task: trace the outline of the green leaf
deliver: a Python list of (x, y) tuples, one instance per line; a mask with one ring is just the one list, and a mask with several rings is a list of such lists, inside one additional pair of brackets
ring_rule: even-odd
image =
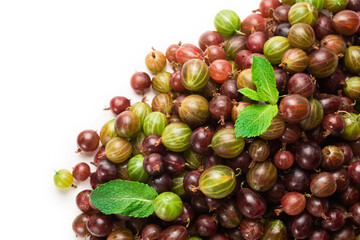
[(246, 87), (246, 88), (239, 89), (238, 91), (244, 95), (245, 96), (251, 99), (251, 100), (263, 102), (263, 101), (267, 101), (267, 99), (263, 96), (261, 95), (257, 92), (252, 89)]
[(235, 127), (235, 131), (236, 137), (253, 137), (258, 136), (265, 132), (270, 125), (273, 118), (277, 115), (278, 111), (277, 105), (250, 105), (241, 111), (236, 121)]
[(105, 214), (118, 214), (126, 216), (138, 217), (142, 218), (150, 215), (154, 212), (153, 201), (158, 194), (154, 189), (146, 184), (131, 181), (119, 180), (115, 180), (101, 185), (97, 188), (91, 193), (91, 201), (93, 205)]
[(276, 104), (279, 98), (279, 93), (276, 87), (276, 80), (274, 71), (272, 66), (265, 58), (257, 56), (253, 56), (252, 73), (252, 79), (257, 88), (258, 93), (265, 96), (268, 102), (272, 104)]

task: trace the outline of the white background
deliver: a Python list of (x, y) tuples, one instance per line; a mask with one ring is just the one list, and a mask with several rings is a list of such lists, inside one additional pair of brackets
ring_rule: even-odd
[(71, 228), (72, 221), (80, 212), (76, 207), (74, 199), (80, 189), (89, 188), (88, 182), (79, 185), (78, 190), (61, 191), (55, 188), (53, 181), (54, 169), (71, 169), (78, 162), (85, 161), (89, 162), (91, 158), (75, 154), (77, 133), (85, 129), (100, 130), (103, 123), (113, 117), (111, 113), (102, 110), (113, 96), (122, 95), (129, 97), (133, 103), (140, 100), (141, 96), (134, 94), (129, 83), (130, 76), (136, 71), (146, 71), (144, 57), (153, 47), (164, 52), (168, 45), (180, 42), (197, 44), (200, 34), (207, 30), (213, 30), (213, 18), (220, 9), (233, 9), (243, 19), (258, 7), (259, 1), (232, 0), (216, 1), (203, 0), (163, 1), (138, 1), (48, 0), (0, 0), (0, 137), (1, 141), (0, 162), (0, 230), (0, 239), (76, 239)]

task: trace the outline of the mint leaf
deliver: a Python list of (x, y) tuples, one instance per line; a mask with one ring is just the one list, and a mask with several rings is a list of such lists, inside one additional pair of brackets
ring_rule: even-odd
[(265, 132), (270, 125), (273, 118), (277, 115), (278, 111), (277, 105), (250, 105), (241, 111), (236, 121), (235, 127), (235, 133), (236, 137), (253, 137), (258, 136)]
[(279, 98), (279, 93), (276, 87), (276, 80), (274, 71), (272, 66), (265, 58), (257, 56), (253, 56), (252, 73), (252, 79), (257, 88), (258, 93), (266, 97), (267, 101), (273, 105), (276, 104)]
[(142, 218), (150, 215), (154, 212), (153, 201), (158, 194), (154, 189), (146, 184), (136, 182), (121, 180), (115, 180), (101, 185), (92, 192), (90, 197), (93, 205), (105, 214), (118, 214), (126, 216), (138, 217)]
[(246, 88), (239, 89), (238, 91), (244, 95), (245, 96), (251, 99), (251, 100), (263, 102), (268, 100), (263, 96), (261, 95), (257, 92), (252, 89), (246, 87)]

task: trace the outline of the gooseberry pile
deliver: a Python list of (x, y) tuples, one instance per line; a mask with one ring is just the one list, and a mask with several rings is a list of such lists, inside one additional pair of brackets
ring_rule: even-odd
[[(78, 237), (88, 237), (92, 239), (125, 240), (132, 239), (155, 240), (197, 240), (201, 239), (218, 240), (272, 240), (295, 239), (324, 240), (359, 240), (360, 214), (360, 105), (356, 103), (360, 98), (360, 16), (360, 0), (261, 0), (259, 9), (241, 21), (234, 11), (222, 10), (215, 17), (215, 31), (207, 31), (200, 35), (198, 46), (188, 43), (170, 45), (165, 53), (154, 49), (145, 58), (146, 66), (153, 76), (143, 72), (137, 72), (130, 78), (131, 87), (141, 95), (150, 87), (158, 93), (148, 105), (145, 96), (141, 102), (132, 103), (125, 97), (113, 97), (108, 108), (116, 117), (104, 124), (99, 133), (87, 129), (77, 136), (78, 152), (95, 152), (93, 164), (97, 170), (91, 173), (88, 163), (78, 163), (72, 173), (66, 170), (57, 171), (54, 178), (57, 188), (67, 188), (73, 185), (73, 180), (84, 181), (89, 178), (92, 189), (117, 179), (146, 183), (159, 193), (154, 202), (154, 213), (147, 218), (138, 218), (115, 214), (107, 215), (100, 212), (91, 202), (90, 196), (93, 190), (83, 190), (76, 196), (76, 204), (82, 212), (73, 222), (73, 230)], [(270, 127), (258, 137), (248, 138), (236, 137), (234, 124), (240, 112), (252, 104), (264, 104), (245, 97), (238, 90), (246, 87), (256, 91), (251, 69), (254, 55), (263, 57), (273, 65), (276, 81), (276, 87), (281, 96), (278, 103), (279, 113), (272, 119)], [(164, 71), (167, 64), (172, 68), (173, 72)]]

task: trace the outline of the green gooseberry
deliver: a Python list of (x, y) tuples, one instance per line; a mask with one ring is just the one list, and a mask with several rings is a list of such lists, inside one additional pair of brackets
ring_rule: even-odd
[(349, 0), (324, 0), (324, 2), (325, 8), (334, 13), (336, 13), (345, 9), (348, 4)]
[(218, 199), (224, 198), (228, 196), (232, 193), (235, 188), (236, 184), (236, 177), (234, 171), (230, 167), (223, 165), (214, 165), (203, 172), (200, 177), (199, 182), (199, 187), (202, 193), (208, 197)]
[(290, 9), (288, 15), (290, 25), (293, 25), (297, 23), (304, 23), (308, 24), (313, 27), (316, 23), (318, 16), (318, 12), (315, 6), (312, 4), (308, 2), (301, 2), (294, 4)]
[(356, 76), (353, 76), (355, 77), (352, 77), (346, 81), (346, 85), (344, 87), (344, 91), (345, 95), (352, 99), (352, 100), (359, 101), (360, 99), (360, 77)]
[(140, 154), (133, 156), (129, 161), (128, 161), (126, 170), (129, 177), (131, 181), (136, 181), (144, 183), (148, 182), (147, 181), (149, 176), (145, 171), (143, 165), (144, 156)]
[(172, 192), (165, 192), (158, 195), (153, 202), (155, 214), (161, 219), (165, 221), (172, 221), (181, 215), (181, 214), (183, 210), (183, 203), (180, 197), (176, 194)]
[(296, 0), (296, 3), (303, 2), (308, 2), (314, 5), (316, 8), (318, 12), (322, 11), (322, 10), (324, 7), (324, 0)]
[(165, 147), (169, 150), (175, 152), (182, 152), (186, 150), (190, 147), (190, 137), (192, 133), (191, 129), (190, 128), (187, 124), (183, 123), (179, 122), (181, 123), (172, 123), (166, 126), (163, 132), (162, 133), (162, 142)]
[(143, 130), (146, 136), (148, 136), (154, 134), (158, 135), (162, 135), (163, 132), (168, 122), (167, 123), (167, 119), (166, 115), (160, 112), (152, 112), (146, 116), (144, 120), (143, 126)]
[(73, 176), (70, 171), (66, 170), (67, 169), (63, 169), (56, 172), (54, 176), (54, 182), (57, 188), (58, 187), (60, 189), (66, 189), (72, 186), (73, 182)]
[(281, 1), (284, 5), (291, 6), (295, 4), (297, 2), (294, 0), (281, 0)]
[(348, 48), (347, 49), (345, 52), (344, 60), (346, 68), (350, 71), (354, 73), (360, 73), (360, 46), (352, 46)]
[(264, 54), (270, 62), (270, 63), (275, 64), (280, 64), (283, 56), (287, 50), (289, 50), (291, 47), (289, 40), (287, 38), (280, 36), (276, 36), (271, 38), (267, 41), (266, 42), (264, 46)]
[(360, 125), (359, 116), (354, 113), (340, 112), (342, 113), (340, 113), (343, 118), (345, 122), (345, 129), (341, 136), (344, 139), (350, 141), (356, 140), (360, 138)]
[(145, 102), (145, 99), (143, 99), (143, 101), (135, 103), (134, 104), (130, 106), (130, 111), (134, 112), (134, 113), (139, 117), (140, 121), (142, 127), (144, 120), (146, 116), (152, 112), (150, 105)]
[(143, 132), (140, 132), (140, 133), (136, 135), (136, 136), (131, 139), (130, 143), (132, 144), (133, 150), (132, 152), (134, 156), (135, 155), (142, 154), (142, 144), (143, 140), (147, 137), (146, 136)]
[(232, 68), (232, 74), (234, 75), (234, 79), (236, 79), (237, 75), (238, 74), (240, 69), (239, 68), (234, 60), (229, 60), (227, 61), (231, 64)]
[(288, 238), (287, 230), (285, 224), (280, 220), (270, 220), (265, 223), (264, 230), (263, 234), (260, 240), (267, 240), (271, 239), (282, 240), (287, 240)]
[(217, 31), (218, 32), (224, 36), (230, 36), (234, 34), (239, 32), (239, 30), (241, 27), (241, 22), (239, 17), (234, 11), (225, 9), (217, 13), (214, 20), (214, 24)]
[(181, 70), (181, 81), (185, 89), (186, 89), (190, 91), (198, 91), (205, 87), (210, 78), (210, 74), (208, 65), (203, 61), (199, 59), (189, 59), (183, 66)]
[(174, 176), (172, 179), (172, 187), (171, 191), (178, 195), (178, 196), (183, 197), (186, 195), (185, 188), (184, 190), (183, 180), (185, 176), (188, 172), (189, 171), (183, 171), (183, 172), (179, 174)]
[(194, 152), (190, 149), (187, 149), (183, 154), (185, 162), (186, 162), (186, 166), (191, 170), (196, 170), (200, 168), (202, 163), (202, 155), (198, 154)]
[(107, 143), (113, 138), (118, 136), (115, 130), (115, 119), (112, 119), (103, 125), (100, 131), (100, 140), (102, 144), (102, 145), (106, 146)]
[(162, 93), (167, 93), (171, 91), (172, 89), (170, 85), (170, 78), (171, 74), (169, 72), (163, 71), (158, 73), (153, 77), (152, 82), (152, 88), (156, 91)]
[(243, 150), (245, 145), (245, 141), (242, 137), (236, 138), (235, 134), (235, 130), (232, 128), (223, 128), (215, 133), (212, 139), (212, 141), (211, 145), (216, 154), (224, 158), (233, 158), (239, 155)]

